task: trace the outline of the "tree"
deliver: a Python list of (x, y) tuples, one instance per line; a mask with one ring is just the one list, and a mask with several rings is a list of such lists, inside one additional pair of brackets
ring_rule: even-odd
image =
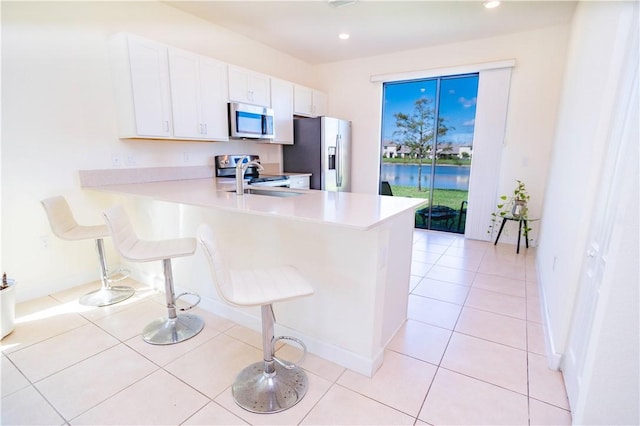
[[(416, 155), (418, 162), (418, 190), (422, 192), (422, 164), (423, 160), (432, 149), (434, 134), (435, 110), (432, 104), (434, 100), (424, 97), (415, 101), (414, 110), (410, 115), (401, 112), (394, 114), (397, 129), (394, 133), (394, 137), (398, 138), (397, 144), (408, 146), (411, 150), (412, 154)], [(438, 122), (438, 137), (443, 137), (450, 129), (444, 123), (444, 118), (439, 117)]]

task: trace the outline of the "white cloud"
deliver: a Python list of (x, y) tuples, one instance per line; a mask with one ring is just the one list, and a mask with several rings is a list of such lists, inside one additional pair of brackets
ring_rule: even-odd
[(458, 101), (464, 108), (468, 108), (473, 106), (476, 105), (477, 98), (476, 97), (469, 99), (468, 99), (464, 97), (460, 97), (458, 100)]
[(463, 122), (463, 125), (466, 126), (474, 126), (475, 124), (475, 119), (473, 119)]

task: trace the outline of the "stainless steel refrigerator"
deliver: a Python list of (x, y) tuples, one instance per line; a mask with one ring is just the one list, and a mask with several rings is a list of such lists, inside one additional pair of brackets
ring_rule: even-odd
[(310, 188), (331, 191), (349, 192), (351, 188), (351, 122), (329, 117), (318, 117), (314, 118), (295, 118), (294, 123), (294, 145), (283, 145), (283, 172), (300, 173), (311, 173)]

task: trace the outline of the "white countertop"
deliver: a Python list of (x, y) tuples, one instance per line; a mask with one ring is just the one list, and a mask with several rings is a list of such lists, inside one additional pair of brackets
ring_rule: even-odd
[(401, 197), (371, 195), (367, 194), (294, 189), (255, 187), (260, 189), (299, 192), (303, 195), (288, 197), (277, 197), (249, 194), (238, 196), (233, 192), (227, 192), (235, 189), (235, 185), (227, 182), (223, 183), (211, 178), (122, 184), (94, 186), (87, 189), (124, 195), (131, 195), (147, 197), (157, 200), (211, 208), (222, 209), (256, 215), (269, 216), (311, 222), (331, 224), (364, 230), (377, 226), (388, 219), (409, 209), (414, 209), (427, 200)]

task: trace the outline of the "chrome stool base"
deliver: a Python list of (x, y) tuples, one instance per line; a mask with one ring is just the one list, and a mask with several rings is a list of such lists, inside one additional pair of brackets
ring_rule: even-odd
[(203, 319), (196, 315), (190, 314), (181, 314), (173, 318), (160, 318), (148, 324), (144, 329), (142, 334), (144, 341), (151, 344), (160, 345), (166, 345), (178, 343), (191, 338), (198, 334), (204, 328), (204, 323)]
[(135, 288), (124, 286), (110, 286), (110, 287), (97, 290), (84, 295), (78, 300), (81, 305), (100, 307), (115, 304), (127, 299), (135, 293)]
[(233, 398), (238, 405), (244, 409), (256, 413), (276, 413), (292, 407), (302, 399), (308, 388), (308, 379), (306, 374), (299, 366), (289, 369), (274, 363), (275, 373), (265, 373), (265, 361), (249, 365), (239, 373), (232, 387)]

